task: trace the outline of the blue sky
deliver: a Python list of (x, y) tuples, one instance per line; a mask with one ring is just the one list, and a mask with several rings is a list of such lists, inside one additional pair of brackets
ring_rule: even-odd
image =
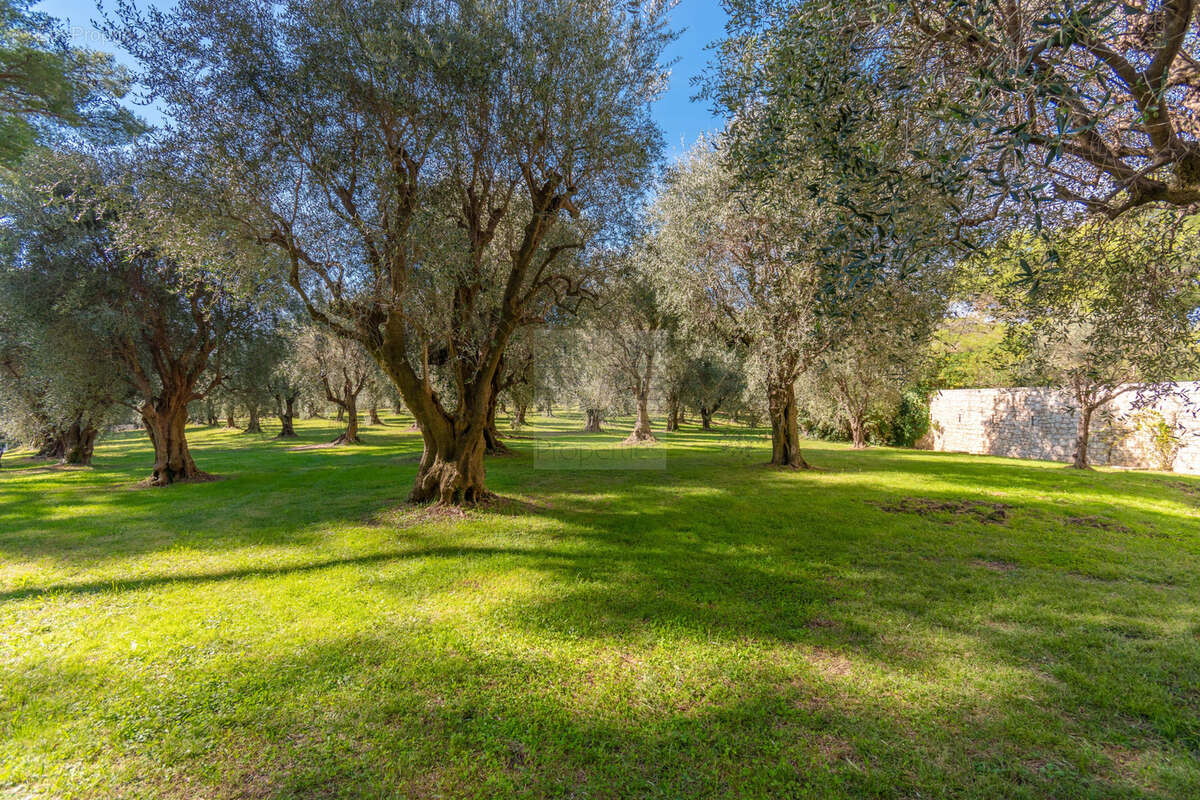
[[(664, 131), (669, 159), (674, 160), (702, 134), (719, 128), (720, 124), (704, 101), (692, 102), (691, 97), (697, 92), (690, 80), (703, 72), (709, 58), (705, 46), (723, 34), (725, 15), (718, 0), (682, 0), (672, 14), (672, 28), (684, 31), (669, 49), (668, 58), (674, 61), (670, 88), (655, 106), (655, 115)], [(77, 44), (103, 50), (114, 51), (114, 46), (94, 29), (93, 22), (97, 15), (95, 0), (44, 0), (37, 8), (68, 22)], [(142, 108), (139, 112), (153, 121), (155, 114)], [(160, 0), (159, 5), (171, 5), (170, 0)], [(143, 0), (143, 4), (152, 4), (154, 0)]]

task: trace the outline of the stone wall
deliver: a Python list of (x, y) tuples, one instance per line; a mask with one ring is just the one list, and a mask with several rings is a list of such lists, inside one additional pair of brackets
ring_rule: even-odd
[[(931, 430), (921, 445), (934, 450), (1070, 462), (1074, 454), (1077, 411), (1061, 391), (1039, 388), (949, 390), (938, 392), (931, 400)], [(1170, 469), (1183, 473), (1200, 474), (1200, 383), (1179, 383), (1175, 393), (1144, 406), (1135, 391), (1123, 395), (1094, 416), (1089, 451), (1091, 464), (1146, 469)]]

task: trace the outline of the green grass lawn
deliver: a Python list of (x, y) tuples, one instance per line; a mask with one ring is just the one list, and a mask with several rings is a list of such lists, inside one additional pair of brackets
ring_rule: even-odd
[[(404, 507), (421, 443), (402, 420), (364, 430), (365, 446), (316, 450), (215, 428), (191, 433), (197, 464), (225, 480), (160, 489), (136, 488), (153, 461), (142, 434), (119, 434), (101, 441), (92, 470), (50, 467), (7, 454), (0, 469), (0, 798), (792, 797), (997, 798), (1200, 798), (1200, 479), (1160, 474), (1069, 471), (1056, 464), (812, 443), (805, 455), (823, 470), (798, 473), (769, 470), (766, 440), (686, 428), (655, 448), (617, 449), (626, 429), (583, 436), (578, 417), (553, 417), (528, 430), (556, 448), (513, 438), (516, 455), (490, 460), (488, 480), (502, 501), (467, 515)], [(332, 439), (336, 424), (303, 422), (301, 445)]]

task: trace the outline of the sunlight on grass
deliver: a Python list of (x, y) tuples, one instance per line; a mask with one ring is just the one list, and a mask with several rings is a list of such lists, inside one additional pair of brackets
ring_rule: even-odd
[[(40, 797), (722, 796), (899, 797), (1180, 797), (1200, 795), (1200, 520), (1200, 481), (1179, 476), (1106, 472), (1079, 476), (1049, 464), (812, 443), (807, 454), (821, 471), (779, 472), (765, 468), (766, 446), (727, 448), (730, 431), (661, 433), (664, 469), (538, 469), (533, 440), (511, 439), (515, 455), (489, 460), (489, 482), (502, 499), (466, 516), (404, 506), (421, 439), (393, 417), (367, 430), (365, 446), (315, 450), (216, 429), (192, 432), (197, 463), (225, 480), (163, 490), (131, 489), (147, 471), (148, 446), (135, 434), (102, 441), (92, 471), (43, 470), (7, 453), (0, 476), (0, 793)], [(579, 418), (559, 415), (528, 428), (585, 447), (616, 448), (624, 430), (584, 436)], [(335, 424), (316, 420), (301, 426), (301, 446), (332, 439)]]

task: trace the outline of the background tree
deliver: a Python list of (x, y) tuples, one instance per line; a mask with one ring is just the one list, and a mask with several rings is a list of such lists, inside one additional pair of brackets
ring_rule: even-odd
[[(910, 275), (905, 281), (882, 282), (872, 287), (839, 338), (819, 359), (802, 393), (809, 416), (819, 420), (834, 417), (848, 428), (853, 446), (858, 449), (868, 446), (870, 422), (887, 423), (894, 417), (907, 390), (913, 386), (923, 373), (928, 359), (930, 338), (946, 308), (946, 271), (935, 269), (923, 276)], [(881, 435), (890, 435), (890, 430), (880, 430)]]
[(320, 328), (310, 325), (304, 329), (299, 338), (299, 353), (306, 370), (314, 379), (328, 401), (344, 412), (347, 429), (331, 442), (337, 445), (362, 443), (358, 436), (359, 419), (358, 398), (375, 374), (376, 366), (357, 341), (335, 336)]
[[(278, 249), (287, 258), (289, 281), (314, 318), (338, 336), (360, 341), (397, 386), (421, 428), (425, 446), (411, 500), (471, 503), (486, 496), (483, 455), (496, 374), (512, 334), (588, 288), (596, 262), (574, 257), (597, 231), (613, 229), (646, 179), (662, 142), (647, 105), (665, 85), (659, 57), (670, 35), (663, 29), (667, 0), (650, 0), (638, 6), (612, 0), (566, 4), (550, 0), (417, 0), (400, 4), (378, 0), (288, 2), (282, 14), (264, 14), (255, 0), (239, 0), (217, 7), (203, 0), (182, 0), (174, 11), (142, 14), (125, 4), (115, 35), (143, 64), (139, 79), (162, 100), (175, 124), (170, 138), (197, 170), (225, 176), (230, 185), (225, 207), (250, 239)], [(452, 394), (434, 391), (434, 368), (450, 370)]]
[[(1137, 392), (1142, 404), (1173, 388), (1173, 382), (1196, 368), (1200, 351), (1194, 311), (1200, 304), (1200, 242), (1194, 221), (1149, 211), (1128, 215), (1115, 222), (1098, 220), (1056, 233), (1049, 241), (1029, 234), (1015, 234), (971, 262), (971, 268), (994, 300), (993, 313), (1006, 323), (1008, 347), (1042, 383), (1062, 388), (1076, 409), (1078, 428), (1073, 466), (1083, 469), (1089, 466), (1088, 446), (1093, 415), (1122, 394)], [(1030, 262), (1044, 263), (1053, 259), (1053, 269), (1042, 270), (1033, 284), (1024, 281)]]
[(652, 443), (656, 441), (651, 428), (649, 410), (650, 395), (657, 377), (656, 369), (663, 347), (666, 331), (674, 322), (666, 309), (653, 280), (653, 261), (643, 242), (622, 259), (622, 267), (617, 277), (607, 288), (605, 304), (588, 318), (598, 328), (594, 342), (614, 387), (622, 387), (628, 392), (636, 410), (635, 424), (625, 444)]
[(262, 434), (261, 414), (273, 401), (280, 402), (281, 398), (273, 397), (279, 384), (273, 385), (273, 379), (279, 377), (281, 367), (291, 344), (279, 330), (279, 315), (260, 308), (259, 318), (255, 322), (247, 323), (245, 334), (226, 351), (223, 362), (224, 388), (236, 403), (246, 410), (249, 419), (243, 433)]
[(45, 158), (34, 153), (25, 162), (28, 172), (5, 183), (0, 209), (6, 223), (0, 231), (0, 407), (8, 436), (32, 445), (39, 456), (76, 464), (90, 464), (96, 438), (103, 427), (119, 416), (119, 404), (127, 398), (127, 387), (119, 376), (120, 366), (93, 331), (90, 311), (71, 302), (69, 278), (80, 256), (96, 247), (95, 231), (68, 218), (47, 196), (47, 189), (41, 183)]
[(110, 54), (72, 47), (64, 25), (49, 15), (31, 10), (34, 3), (27, 0), (0, 0), (0, 166), (13, 167), (38, 142), (57, 137), (59, 129), (70, 128), (93, 140), (123, 138), (141, 129), (140, 123), (116, 102), (128, 90), (129, 78), (127, 72), (116, 64)]
[(269, 393), (274, 402), (276, 414), (282, 427), (276, 438), (293, 438), (298, 437), (294, 425), (297, 404), (303, 396), (306, 383), (302, 359), (296, 351), (298, 335), (297, 331), (289, 329), (287, 333), (289, 354), (276, 366), (267, 383)]
[(573, 367), (567, 381), (572, 395), (585, 418), (585, 432), (594, 433), (602, 432), (605, 419), (618, 405), (619, 397), (623, 392), (619, 383), (615, 382), (611, 363), (604, 357), (609, 343), (599, 330), (591, 328), (582, 328), (575, 331), (572, 340)]
[(739, 399), (746, 387), (745, 378), (741, 368), (742, 358), (730, 348), (722, 348), (712, 344), (698, 346), (684, 364), (684, 379), (681, 389), (681, 399), (683, 403), (692, 405), (700, 415), (702, 430), (711, 430), (713, 416), (719, 411)]
[[(152, 180), (128, 168), (128, 161), (115, 156), (106, 160), (68, 152), (48, 155), (35, 169), (46, 198), (27, 225), (21, 225), (19, 251), (39, 256), (17, 261), (16, 279), (46, 286), (56, 311), (86, 325), (87, 340), (105, 353), (101, 363), (113, 364), (127, 387), (120, 394), (139, 416), (154, 446), (155, 462), (149, 484), (157, 486), (204, 477), (191, 458), (185, 437), (189, 406), (220, 382), (220, 348), (237, 340), (245, 320), (252, 316), (239, 283), (244, 273), (238, 266), (237, 252), (227, 250), (218, 230), (205, 228), (201, 220), (175, 214), (168, 199), (158, 194)], [(148, 164), (153, 160), (150, 154), (138, 154), (137, 163)], [(66, 350), (62, 357), (87, 354)], [(222, 271), (214, 269), (215, 259), (222, 261)]]

